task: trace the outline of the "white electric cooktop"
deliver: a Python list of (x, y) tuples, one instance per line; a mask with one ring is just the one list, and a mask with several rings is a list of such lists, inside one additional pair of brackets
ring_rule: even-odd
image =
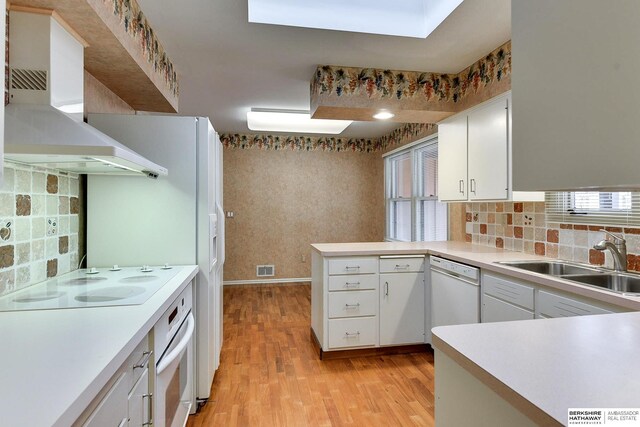
[(0, 311), (13, 311), (96, 307), (142, 304), (179, 272), (181, 268), (148, 266), (141, 267), (102, 268), (82, 269), (71, 272), (7, 295), (0, 298)]

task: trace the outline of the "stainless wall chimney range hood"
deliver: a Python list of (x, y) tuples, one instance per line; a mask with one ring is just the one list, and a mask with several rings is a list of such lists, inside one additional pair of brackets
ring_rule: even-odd
[(156, 178), (160, 175), (167, 175), (167, 169), (145, 158), (112, 138), (83, 122), (84, 62), (84, 45), (65, 29), (66, 25), (56, 14), (38, 14), (19, 11), (10, 11), (10, 102), (5, 109), (5, 158), (8, 160), (82, 174), (141, 175)]

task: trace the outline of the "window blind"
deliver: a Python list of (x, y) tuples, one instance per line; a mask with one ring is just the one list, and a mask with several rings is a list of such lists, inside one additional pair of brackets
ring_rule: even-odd
[(418, 197), (437, 197), (437, 183), (438, 169), (437, 165), (438, 155), (438, 148), (437, 144), (431, 144), (416, 150), (417, 157), (418, 185), (417, 193)]
[(640, 226), (640, 193), (620, 192), (545, 192), (546, 218), (548, 222), (590, 224), (601, 225)]

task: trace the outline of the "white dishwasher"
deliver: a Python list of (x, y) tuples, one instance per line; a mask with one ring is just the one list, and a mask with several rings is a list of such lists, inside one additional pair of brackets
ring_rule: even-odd
[(431, 306), (431, 327), (475, 323), (480, 323), (480, 302), (479, 269), (471, 266), (432, 256), (430, 260)]

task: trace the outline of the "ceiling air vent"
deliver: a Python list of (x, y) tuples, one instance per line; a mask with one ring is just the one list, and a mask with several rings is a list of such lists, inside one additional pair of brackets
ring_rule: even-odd
[(47, 89), (47, 71), (43, 70), (17, 69), (13, 68), (11, 70), (11, 89), (29, 90), (46, 91)]
[(271, 277), (275, 275), (275, 269), (274, 265), (258, 265), (257, 268), (257, 277)]

